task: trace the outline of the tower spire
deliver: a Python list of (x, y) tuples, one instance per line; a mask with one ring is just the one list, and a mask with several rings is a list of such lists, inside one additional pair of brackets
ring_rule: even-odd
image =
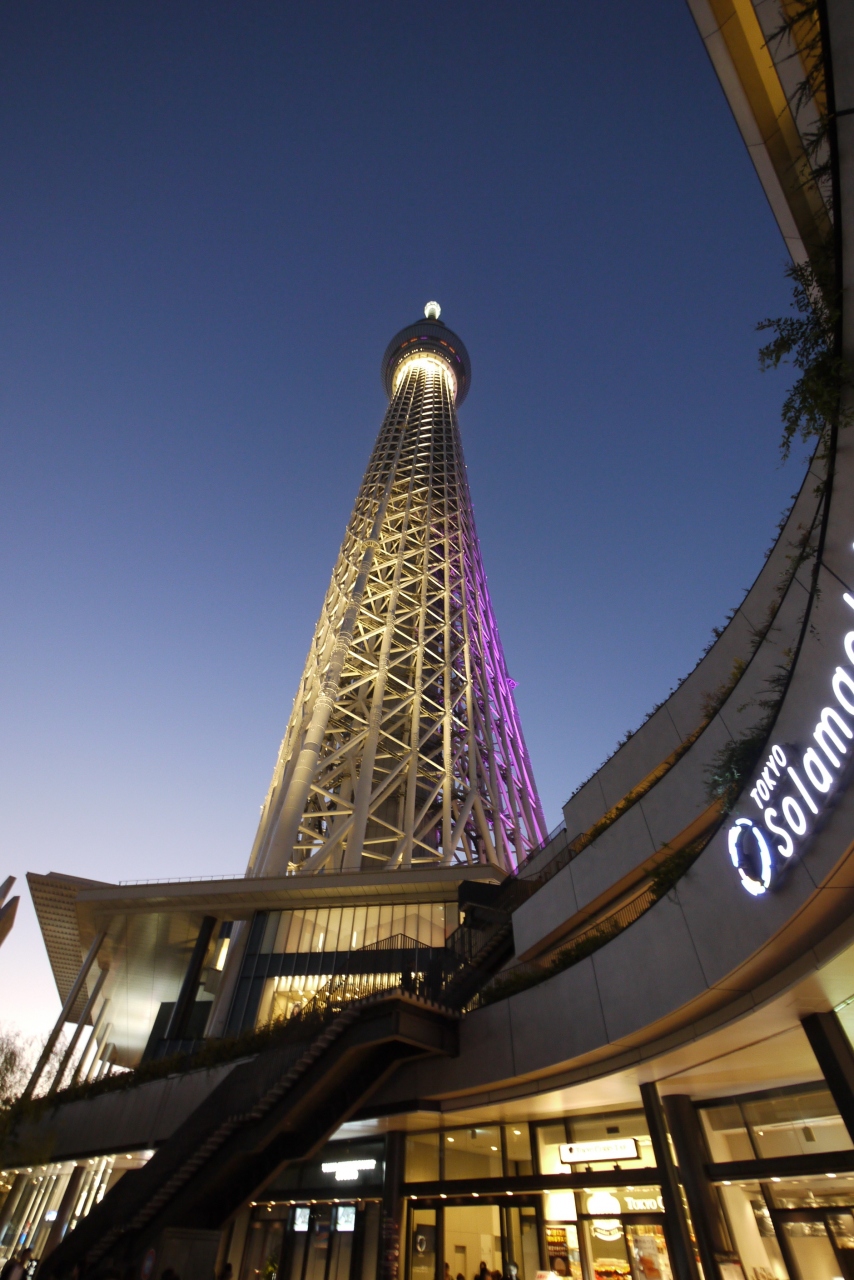
[(390, 400), (333, 572), (262, 813), (250, 861), (250, 873), (260, 876), (406, 868), (416, 864), (490, 863), (508, 872), (545, 837), (545, 826), (489, 596), (478, 543), (456, 414), (470, 383), (470, 361), (462, 341), (439, 320), (439, 303), (429, 302), (423, 320), (397, 333), (385, 353), (381, 372)]

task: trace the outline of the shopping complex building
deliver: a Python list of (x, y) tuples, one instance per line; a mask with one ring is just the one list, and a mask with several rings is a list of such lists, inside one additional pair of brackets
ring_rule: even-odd
[[(43, 1276), (202, 1280), (231, 1271), (236, 1280), (554, 1280), (738, 1280), (827, 1280), (854, 1275), (854, 434), (830, 422), (781, 533), (747, 595), (689, 677), (567, 802), (559, 829), (546, 830), (481, 562), (456, 417), (472, 378), (467, 349), (433, 305), (393, 338), (381, 366), (389, 403), (337, 560), (243, 877), (106, 884), (55, 872), (28, 876), (63, 1011), (4, 1137), (0, 1256), (29, 1244)], [(854, 10), (846, 0), (811, 5), (688, 0), (794, 261), (833, 257), (841, 297), (840, 350), (854, 360)], [(843, 388), (840, 423), (854, 403), (851, 386)]]

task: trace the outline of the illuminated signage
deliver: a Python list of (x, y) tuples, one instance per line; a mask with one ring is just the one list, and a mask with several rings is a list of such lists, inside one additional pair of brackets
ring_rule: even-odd
[(360, 1160), (348, 1160), (333, 1162), (324, 1162), (321, 1167), (323, 1173), (334, 1173), (336, 1182), (350, 1182), (357, 1181), (360, 1172), (375, 1170), (377, 1163), (376, 1159), (364, 1159)]
[(307, 1206), (297, 1206), (294, 1211), (293, 1228), (295, 1232), (308, 1232), (310, 1215), (310, 1208)]
[(603, 1141), (580, 1142), (559, 1144), (559, 1156), (562, 1163), (571, 1164), (586, 1162), (599, 1162), (638, 1159), (637, 1142), (629, 1138)]
[(627, 1211), (632, 1212), (643, 1212), (647, 1211), (660, 1212), (664, 1211), (663, 1201), (661, 1197), (634, 1197), (626, 1195), (624, 1198)]
[(353, 1232), (355, 1229), (356, 1213), (356, 1205), (342, 1205), (337, 1207), (336, 1218), (336, 1229), (340, 1232)]
[[(793, 749), (774, 744), (750, 794), (761, 814), (759, 822), (747, 817), (738, 818), (729, 828), (727, 838), (728, 852), (744, 889), (753, 896), (761, 896), (771, 887), (780, 860), (788, 861), (805, 838), (829, 801), (844, 765), (854, 733), (845, 716), (854, 720), (854, 671), (838, 664), (830, 676), (831, 704), (822, 708), (811, 734), (813, 743), (795, 759)], [(854, 629), (844, 636), (843, 645), (848, 662), (854, 667)], [(846, 592), (841, 596), (846, 605), (854, 611), (854, 597)]]

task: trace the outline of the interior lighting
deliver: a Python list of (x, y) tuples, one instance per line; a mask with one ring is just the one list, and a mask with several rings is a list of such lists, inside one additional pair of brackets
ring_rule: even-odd
[(454, 1138), (450, 1136), (447, 1139), (448, 1143), (452, 1143), (454, 1142)]
[(516, 1136), (521, 1136), (521, 1131), (518, 1129), (514, 1129), (512, 1133)]
[(472, 1193), (473, 1197), (474, 1198), (479, 1198), (479, 1193), (474, 1192)]
[(435, 301), (429, 301), (424, 308), (424, 315), (427, 320), (438, 320), (441, 314), (441, 308), (439, 303)]
[(493, 1145), (492, 1145), (490, 1149), (493, 1151), (497, 1151), (498, 1150), (497, 1146)]
[(832, 1179), (834, 1179), (838, 1176), (834, 1173), (829, 1173), (825, 1176)]

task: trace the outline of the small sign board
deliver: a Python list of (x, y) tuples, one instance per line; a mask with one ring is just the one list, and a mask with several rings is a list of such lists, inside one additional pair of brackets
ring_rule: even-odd
[(630, 1138), (601, 1141), (576, 1142), (560, 1144), (559, 1149), (560, 1161), (565, 1164), (612, 1162), (623, 1160), (634, 1160), (638, 1158), (637, 1140)]

